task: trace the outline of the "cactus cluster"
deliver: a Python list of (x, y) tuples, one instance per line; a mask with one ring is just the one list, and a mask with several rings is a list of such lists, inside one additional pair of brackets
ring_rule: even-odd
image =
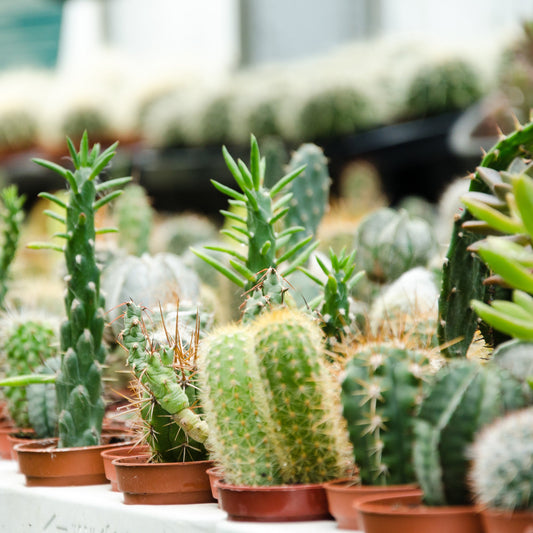
[(523, 407), (527, 399), (520, 383), (502, 369), (490, 364), (481, 364), (477, 361), (462, 359), (454, 359), (437, 373), (423, 400), (415, 422), (415, 437), (413, 455), (416, 477), (423, 491), (425, 503), (429, 505), (465, 505), (471, 503), (467, 472), (469, 467), (468, 450), (481, 428), (508, 412)]
[(233, 484), (266, 485), (305, 483), (317, 483), (345, 475), (351, 464), (351, 454), (340, 412), (335, 381), (324, 361), (322, 333), (315, 321), (297, 310), (285, 308), (263, 313), (254, 321), (246, 325), (231, 325), (212, 333), (202, 343), (200, 350), (202, 389), (202, 402), (209, 428), (208, 446), (213, 458), (223, 469), (226, 481)]
[(203, 443), (207, 437), (207, 426), (197, 412), (196, 360), (198, 336), (198, 330), (185, 350), (183, 346), (177, 320), (175, 329), (172, 333), (165, 328), (166, 342), (156, 342), (155, 337), (147, 330), (142, 308), (131, 301), (126, 304), (124, 320), (125, 327), (121, 335), (121, 343), (128, 351), (128, 364), (135, 378), (135, 389), (138, 394), (138, 404), (143, 423), (145, 438), (151, 449), (153, 462), (175, 462), (194, 459), (203, 459), (207, 456)]
[(35, 162), (61, 175), (67, 182), (69, 189), (67, 202), (50, 193), (40, 193), (64, 210), (65, 216), (50, 211), (49, 215), (63, 223), (66, 229), (55, 236), (63, 240), (64, 246), (53, 243), (35, 243), (30, 247), (54, 249), (63, 252), (67, 269), (65, 302), (66, 318), (60, 329), (61, 366), (56, 379), (56, 390), (59, 416), (58, 421), (59, 447), (73, 447), (99, 444), (105, 407), (102, 394), (101, 365), (105, 362), (106, 348), (103, 342), (103, 334), (105, 322), (105, 301), (100, 289), (100, 270), (95, 257), (95, 240), (98, 233), (109, 232), (109, 228), (95, 229), (95, 212), (121, 194), (120, 190), (110, 191), (128, 182), (130, 178), (118, 178), (100, 182), (99, 176), (115, 155), (116, 143), (101, 152), (98, 143), (90, 150), (86, 131), (82, 137), (78, 152), (69, 138), (67, 142), (74, 169), (70, 170), (50, 161), (36, 159)]
[(375, 342), (357, 346), (354, 352), (349, 357), (342, 380), (342, 395), (343, 415), (347, 422), (349, 434), (362, 483), (370, 485), (385, 485), (411, 483), (416, 482), (412, 458), (412, 450), (414, 439), (414, 426), (424, 383), (436, 370), (430, 353), (408, 347), (402, 343), (387, 343)]
[(533, 409), (530, 408), (511, 413), (499, 419), (479, 433), (470, 451), (472, 466), (469, 475), (472, 491), (476, 502), (487, 507), (511, 511), (520, 510), (533, 510), (533, 470), (531, 466), (533, 462)]

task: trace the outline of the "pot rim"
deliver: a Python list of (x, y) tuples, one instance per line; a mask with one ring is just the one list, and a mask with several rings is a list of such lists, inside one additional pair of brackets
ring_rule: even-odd
[(150, 463), (148, 462), (135, 462), (142, 459), (146, 459), (150, 457), (149, 455), (140, 453), (136, 455), (130, 455), (113, 459), (111, 463), (115, 466), (124, 467), (126, 468), (131, 467), (135, 468), (140, 467), (148, 468), (159, 467), (163, 465), (173, 465), (177, 466), (186, 465), (198, 465), (212, 463), (212, 460), (189, 461), (175, 462)]
[(71, 447), (57, 448), (58, 438), (48, 438), (46, 439), (39, 439), (28, 442), (16, 444), (13, 448), (18, 452), (29, 453), (50, 454), (50, 453), (59, 454), (82, 450), (95, 450), (99, 449), (102, 451), (111, 447), (120, 447), (128, 445), (128, 442), (102, 443), (95, 445), (76, 447)]
[(261, 492), (270, 492), (274, 491), (279, 492), (288, 492), (307, 489), (310, 490), (323, 490), (323, 483), (309, 484), (295, 484), (255, 486), (249, 485), (238, 485), (226, 483), (223, 479), (215, 480), (215, 486), (224, 490), (229, 490), (235, 492), (250, 492), (254, 491)]

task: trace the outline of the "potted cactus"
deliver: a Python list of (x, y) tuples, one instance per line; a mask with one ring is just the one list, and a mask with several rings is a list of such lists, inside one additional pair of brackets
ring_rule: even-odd
[(214, 465), (209, 460), (204, 444), (207, 437), (207, 425), (200, 415), (198, 400), (197, 369), (196, 361), (199, 332), (199, 319), (192, 330), (190, 340), (182, 338), (183, 331), (177, 317), (174, 330), (170, 331), (162, 320), (162, 330), (153, 332), (143, 316), (147, 311), (131, 301), (126, 304), (124, 316), (124, 329), (119, 340), (128, 353), (128, 364), (134, 377), (133, 386), (137, 396), (132, 407), (141, 419), (141, 434), (138, 443), (147, 445), (149, 454), (117, 458), (113, 462), (116, 472), (116, 482), (118, 490), (122, 491), (125, 504), (171, 504), (213, 502), (209, 480), (205, 471)]
[[(38, 159), (34, 162), (60, 174), (67, 182), (69, 189), (67, 202), (50, 193), (40, 193), (65, 210), (65, 217), (49, 211), (50, 216), (65, 224), (65, 231), (55, 235), (64, 241), (63, 245), (52, 243), (37, 243), (29, 246), (33, 248), (57, 250), (64, 254), (67, 271), (65, 301), (66, 318), (60, 327), (61, 364), (56, 376), (51, 377), (55, 380), (58, 417), (58, 441), (38, 441), (18, 447), (19, 465), (28, 485), (50, 485), (106, 483), (100, 455), (101, 448), (111, 445), (110, 440), (102, 437), (102, 423), (105, 411), (100, 370), (106, 359), (106, 348), (102, 339), (104, 327), (104, 296), (100, 291), (100, 270), (95, 257), (95, 241), (97, 234), (113, 230), (107, 228), (95, 229), (95, 212), (120, 194), (120, 190), (111, 191), (128, 182), (130, 178), (118, 178), (101, 182), (99, 176), (115, 155), (116, 143), (101, 152), (98, 143), (90, 151), (88, 136), (84, 133), (78, 151), (68, 138), (67, 143), (74, 168), (73, 172), (53, 162)], [(80, 472), (80, 456), (89, 455), (88, 469)]]

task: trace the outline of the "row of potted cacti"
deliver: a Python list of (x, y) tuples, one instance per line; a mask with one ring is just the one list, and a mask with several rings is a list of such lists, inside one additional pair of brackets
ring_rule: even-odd
[[(471, 447), (486, 425), (531, 402), (523, 373), (515, 378), (494, 354), (491, 361), (466, 356), (471, 341), (457, 343), (457, 337), (469, 334), (465, 313), (472, 298), (489, 299), (492, 291), (481, 291), (485, 276), (470, 255), (475, 251), (506, 284), (515, 290), (512, 303), (502, 295), (490, 305), (473, 304), (486, 323), (520, 338), (529, 339), (531, 206), (533, 183), (527, 162), (533, 129), (530, 124), (501, 140), (483, 159), (464, 201), (469, 210), (456, 223), (445, 265), (440, 319), (434, 314), (423, 332), (414, 307), (395, 316), (392, 307), (382, 319), (397, 320), (402, 328), (373, 328), (356, 320), (351, 302), (364, 280), (357, 254), (377, 284), (402, 279), (402, 270), (428, 264), (434, 243), (426, 240), (430, 230), (417, 221), (410, 227), (405, 213), (383, 210), (377, 222), (360, 224), (356, 253), (330, 250), (329, 257), (315, 256), (318, 245), (314, 237), (323, 214), (329, 181), (322, 156), (311, 146), (303, 146), (286, 175), (269, 187), (265, 185), (265, 165), (253, 136), (249, 166), (222, 150), (236, 188), (213, 181), (214, 186), (229, 198), (229, 208), (223, 211), (227, 241), (193, 250), (196, 256), (242, 291), (241, 312), (236, 323), (203, 330), (200, 299), (176, 304), (180, 282), (167, 291), (174, 297), (173, 320), (166, 307), (122, 296), (117, 340), (128, 352), (127, 361), (136, 385), (134, 401), (142, 419), (144, 438), (151, 450), (136, 462), (181, 462), (185, 459), (212, 459), (223, 472), (217, 487), (221, 506), (234, 518), (272, 519), (281, 499), (288, 500), (288, 491), (300, 494), (285, 518), (321, 518), (329, 513), (323, 483), (349, 477), (352, 485), (394, 485), (418, 482), (425, 503), (436, 509), (470, 503), (469, 455), (483, 446)], [(66, 216), (48, 213), (67, 227), (57, 235), (65, 245), (33, 245), (60, 249), (65, 255), (67, 289), (65, 299), (66, 318), (59, 332), (61, 362), (56, 374), (9, 377), (3, 384), (55, 383), (59, 442), (44, 445), (58, 461), (64, 450), (101, 444), (104, 413), (101, 374), (106, 355), (104, 303), (96, 254), (96, 235), (111, 229), (95, 230), (94, 213), (121, 193), (104, 191), (127, 184), (127, 177), (100, 182), (96, 178), (113, 157), (115, 145), (102, 152), (90, 148), (85, 134), (78, 152), (69, 140), (74, 171), (43, 161), (38, 162), (62, 174), (70, 188), (67, 200), (47, 193), (43, 195), (65, 211)], [(255, 515), (237, 508), (232, 487), (249, 484), (253, 489), (247, 500), (268, 502), (266, 487), (282, 485), (282, 494)], [(300, 299), (296, 273), (308, 274), (314, 299)], [(470, 235), (473, 227), (486, 233), (490, 227), (513, 238), (498, 236), (479, 243)], [(464, 531), (482, 531), (477, 513), (472, 508)], [(316, 181), (312, 188), (318, 206), (306, 214), (307, 184)], [(483, 495), (482, 483), (472, 482), (484, 505), (498, 502)], [(450, 530), (440, 518), (433, 518), (432, 529)], [(148, 320), (143, 308), (160, 313), (161, 319)], [(16, 448), (22, 470), (26, 451), (23, 445)], [(435, 341), (437, 323), (447, 336)], [(487, 340), (494, 338), (489, 328), (481, 328)], [(299, 485), (310, 490), (304, 497), (295, 489)], [(510, 414), (508, 420), (520, 421), (526, 416)], [(116, 459), (117, 472), (128, 461)], [(507, 367), (513, 358), (506, 349)], [(298, 164), (308, 156), (312, 164)], [(301, 506), (307, 498), (311, 511)], [(482, 189), (492, 185), (492, 195)]]

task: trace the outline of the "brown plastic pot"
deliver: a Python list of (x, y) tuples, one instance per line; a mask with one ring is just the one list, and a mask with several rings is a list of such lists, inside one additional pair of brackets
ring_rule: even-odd
[(257, 487), (234, 485), (228, 484), (221, 480), (215, 483), (218, 494), (218, 499), (221, 509), (227, 512), (229, 520), (245, 521), (269, 522), (323, 520), (331, 518), (328, 508), (326, 494), (322, 484), (310, 484), (275, 486), (261, 486)]
[(35, 432), (34, 430), (29, 428), (30, 429), (23, 429), (17, 430), (13, 429), (12, 433), (9, 433), (6, 438), (11, 448), (10, 458), (16, 461), (18, 460), (17, 455), (15, 448), (16, 444), (26, 443), (36, 439)]
[(216, 482), (223, 479), (223, 473), (222, 468), (214, 466), (216, 467), (209, 468), (206, 472), (209, 478), (211, 490), (213, 498), (218, 500), (218, 490), (216, 484)]
[(104, 466), (105, 477), (111, 482), (111, 491), (118, 492), (116, 473), (115, 467), (112, 463), (113, 460), (123, 457), (131, 456), (144, 455), (150, 456), (150, 450), (148, 445), (133, 444), (135, 445), (129, 445), (103, 450), (101, 454)]
[(480, 513), (485, 533), (533, 533), (533, 511), (509, 511), (494, 509), (481, 509)]
[(483, 533), (481, 518), (475, 506), (426, 506), (421, 503), (421, 495), (405, 495), (403, 496), (392, 496), (385, 498), (378, 498), (368, 497), (355, 504), (363, 519), (363, 528), (366, 533), (382, 533), (390, 531), (396, 533)]
[(422, 492), (416, 484), (391, 485), (387, 486), (361, 485), (349, 479), (342, 479), (338, 480), (334, 480), (324, 483), (330, 512), (336, 520), (339, 529), (354, 530), (363, 530), (363, 525), (362, 520), (355, 506), (355, 503), (370, 496), (381, 497), (404, 494), (421, 496)]
[(17, 428), (10, 423), (5, 420), (0, 427), (0, 459), (11, 459), (11, 445), (8, 439), (8, 435), (17, 431)]
[(149, 504), (153, 505), (172, 504), (210, 503), (215, 501), (212, 496), (207, 469), (214, 466), (212, 461), (199, 461), (168, 463), (149, 463), (147, 455), (134, 456), (118, 458), (112, 461), (116, 471), (117, 481), (117, 487), (123, 494), (125, 504)]
[(93, 446), (65, 448), (57, 448), (58, 439), (45, 439), (15, 445), (20, 472), (26, 476), (26, 486), (71, 486), (104, 484), (108, 483), (105, 473), (101, 452), (106, 449), (124, 446), (130, 442), (116, 442), (117, 437), (102, 436), (102, 444)]

